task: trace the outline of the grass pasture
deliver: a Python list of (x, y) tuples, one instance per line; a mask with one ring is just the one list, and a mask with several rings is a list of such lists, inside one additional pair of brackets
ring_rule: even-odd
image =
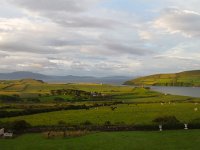
[[(117, 125), (123, 128), (127, 128), (127, 124), (131, 127), (155, 127), (158, 125), (153, 120), (167, 116), (173, 116), (179, 120), (183, 126), (184, 123), (195, 123), (191, 125), (200, 125), (200, 98), (195, 98), (183, 96), (171, 95), (167, 95), (156, 92), (146, 88), (142, 88), (127, 86), (118, 86), (95, 84), (50, 84), (35, 80), (28, 79), (17, 81), (4, 81), (0, 82), (0, 112), (2, 113), (2, 118), (0, 118), (0, 126), (16, 131), (12, 126), (18, 121), (25, 121), (31, 129), (37, 129), (41, 126), (53, 132), (54, 128), (75, 126), (80, 127), (87, 127), (88, 123), (97, 127), (104, 127), (108, 125)], [(67, 149), (74, 150), (121, 150), (125, 149), (148, 150), (175, 150), (179, 149), (184, 150), (199, 150), (200, 146), (199, 142), (200, 138), (199, 136), (200, 130), (181, 130), (160, 132), (156, 131), (152, 132), (148, 131), (144, 132), (138, 131), (121, 132), (120, 128), (118, 132), (100, 132), (98, 133), (90, 132), (83, 136), (79, 137), (70, 137), (64, 138), (61, 136), (48, 139), (42, 133), (32, 134), (28, 133), (12, 139), (0, 139), (1, 150), (36, 150), (42, 150), (46, 149), (53, 150), (63, 150)], [(91, 94), (97, 92), (107, 96), (107, 99), (96, 99), (92, 97), (84, 99), (83, 92)], [(69, 92), (78, 92), (82, 91), (81, 95), (66, 93), (55, 94), (50, 90), (63, 90)], [(9, 101), (12, 97), (21, 99), (18, 101)], [(55, 100), (58, 98), (65, 100), (63, 101)], [(86, 106), (79, 109), (78, 106)], [(63, 109), (68, 106), (70, 109)], [(1, 100), (4, 98), (8, 101)], [(26, 113), (31, 111), (34, 113)], [(59, 133), (63, 133), (61, 130)], [(44, 132), (49, 133), (44, 130)]]
[(0, 139), (1, 150), (42, 150), (48, 149), (49, 150), (67, 150), (65, 149), (74, 150), (115, 150), (173, 150), (199, 150), (200, 144), (200, 130), (187, 130), (189, 131), (177, 130), (179, 131), (174, 131), (152, 132), (106, 132), (91, 134), (85, 136), (73, 138), (62, 138), (48, 139), (44, 138), (42, 134), (26, 134), (10, 140), (4, 139)]
[(194, 111), (195, 108), (199, 108), (197, 109), (200, 110), (200, 105), (196, 105), (193, 103), (174, 103), (161, 105), (160, 103), (153, 103), (149, 104), (129, 104), (131, 105), (126, 104), (116, 105), (117, 109), (113, 111), (111, 110), (110, 106), (101, 107), (97, 108), (93, 108), (89, 110), (71, 110), (51, 112), (24, 116), (13, 117), (0, 119), (0, 121), (6, 122), (7, 121), (24, 120), (34, 126), (43, 125), (57, 125), (59, 121), (63, 121), (69, 124), (75, 125), (80, 124), (86, 121), (90, 121), (93, 125), (103, 125), (107, 121), (111, 122), (112, 124), (116, 124), (122, 122), (129, 125), (133, 124), (140, 125), (149, 125), (153, 124), (152, 120), (158, 117), (163, 116), (174, 116), (182, 122), (187, 123), (195, 119), (200, 118), (200, 111)]
[[(38, 103), (32, 102), (30, 103), (27, 101), (21, 103), (1, 104), (3, 109), (3, 107), (8, 107), (8, 111), (17, 109), (22, 110), (22, 109), (39, 108), (57, 107), (60, 105), (71, 105), (71, 103), (74, 105), (86, 105), (101, 104), (107, 102), (112, 102), (119, 101), (123, 103), (116, 105), (117, 109), (113, 111), (110, 106), (98, 107), (87, 110), (83, 109), (79, 110), (63, 110), (59, 111), (47, 112), (36, 114), (14, 117), (0, 118), (0, 121), (7, 122), (7, 121), (24, 120), (34, 126), (43, 125), (47, 126), (50, 125), (57, 125), (59, 121), (63, 121), (69, 124), (75, 125), (80, 124), (86, 121), (89, 121), (93, 124), (97, 125), (101, 125), (108, 121), (114, 124), (121, 122), (128, 124), (137, 124), (141, 125), (145, 124), (152, 124), (152, 120), (157, 117), (164, 116), (173, 116), (177, 117), (181, 121), (187, 123), (195, 119), (200, 118), (200, 104), (199, 106), (200, 99), (182, 96), (169, 95), (165, 95), (145, 88), (135, 88), (127, 86), (118, 86), (95, 84), (50, 84), (44, 83), (40, 81), (34, 80), (30, 80), (11, 81), (2, 84), (9, 84), (8, 88), (12, 88), (12, 92), (9, 93), (15, 92), (23, 97), (38, 97), (42, 101)], [(54, 90), (57, 89), (71, 89), (82, 90), (90, 92), (94, 92), (94, 91), (112, 95), (112, 99), (109, 99), (105, 101), (79, 101), (64, 103), (56, 102), (55, 104), (54, 99), (59, 96), (67, 101), (74, 98), (69, 95), (63, 95), (55, 96), (50, 94), (50, 90)], [(16, 84), (22, 87), (27, 87), (22, 90), (20, 88), (16, 88)], [(2, 89), (0, 92), (6, 92), (7, 89)], [(199, 111), (193, 111), (196, 107)], [(39, 97), (38, 94), (42, 94)]]

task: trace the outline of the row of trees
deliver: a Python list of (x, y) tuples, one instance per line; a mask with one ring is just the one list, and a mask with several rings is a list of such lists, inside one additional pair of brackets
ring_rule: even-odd
[(46, 108), (47, 107), (43, 108), (25, 108), (24, 110), (20, 111), (12, 111), (0, 110), (0, 118), (13, 117), (17, 116), (30, 115), (34, 114), (50, 112), (64, 110), (77, 110), (84, 109), (89, 110), (90, 108), (94, 108), (104, 106), (110, 106), (122, 103), (120, 102), (115, 102), (111, 103), (107, 103), (97, 104), (98, 103), (91, 105), (84, 105), (86, 104), (80, 105), (64, 105)]
[(191, 82), (168, 82), (164, 83), (155, 83), (154, 86), (193, 86), (195, 85)]
[[(144, 125), (134, 125), (136, 124), (128, 125), (123, 122), (117, 122), (113, 124), (111, 121), (105, 121), (104, 124), (98, 125), (91, 122), (87, 120), (79, 124), (75, 125), (70, 125), (63, 121), (59, 121), (57, 125), (51, 126), (41, 126), (33, 127), (27, 122), (23, 120), (18, 120), (11, 122), (0, 122), (0, 128), (4, 128), (13, 130), (15, 132), (23, 132), (27, 129), (34, 132), (37, 131), (46, 131), (47, 129), (54, 130), (66, 129), (69, 130), (78, 130), (82, 129), (103, 131), (109, 130), (112, 131), (123, 131), (128, 130), (126, 131), (135, 130), (158, 130), (158, 125), (163, 125), (163, 128), (166, 129), (182, 129), (184, 128), (184, 124), (177, 119), (176, 117), (172, 116), (162, 116), (164, 117), (160, 117), (156, 118), (153, 120), (154, 124)], [(198, 122), (192, 121), (188, 123), (189, 130), (190, 129), (199, 129), (200, 127), (200, 123), (198, 118)]]
[[(50, 91), (51, 95), (56, 96), (66, 95), (74, 97), (71, 99), (74, 100), (78, 100), (76, 101), (81, 100), (108, 100), (109, 98), (109, 101), (112, 97), (111, 95), (107, 95), (97, 92), (89, 92), (81, 90), (69, 89), (61, 89), (57, 90), (52, 90)], [(55, 101), (62, 101), (65, 99), (61, 98), (56, 98)]]
[(20, 102), (21, 100), (22, 99), (18, 96), (20, 95), (0, 95), (0, 101), (5, 102)]
[(0, 110), (0, 118), (10, 117), (19, 116), (28, 115), (41, 113), (50, 112), (62, 110), (73, 110), (84, 109), (88, 109), (93, 106), (86, 106), (85, 104), (83, 105), (74, 105), (62, 106), (50, 108), (41, 108), (37, 109), (31, 108), (33, 109), (27, 109), (20, 111), (12, 111)]
[(81, 90), (69, 89), (60, 89), (56, 90), (52, 90), (50, 91), (51, 95), (55, 95), (53, 96), (58, 95), (67, 95), (79, 97), (84, 96), (88, 97), (95, 96), (93, 97), (98, 96), (104, 96), (104, 94), (97, 92), (89, 92)]

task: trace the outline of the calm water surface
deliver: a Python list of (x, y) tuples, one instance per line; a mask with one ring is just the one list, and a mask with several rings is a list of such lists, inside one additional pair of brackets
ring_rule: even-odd
[(168, 94), (178, 95), (189, 96), (196, 97), (200, 97), (200, 87), (172, 87), (156, 86), (152, 86), (151, 89), (156, 91)]

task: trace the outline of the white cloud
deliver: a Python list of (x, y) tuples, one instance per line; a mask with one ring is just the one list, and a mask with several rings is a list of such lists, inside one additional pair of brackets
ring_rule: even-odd
[[(178, 0), (174, 1), (170, 0), (164, 0), (164, 6), (159, 0), (141, 0), (147, 4), (144, 8), (139, 8), (141, 13), (136, 15), (134, 11), (135, 7), (131, 10), (117, 9), (110, 7), (106, 7), (106, 1), (98, 0), (84, 0), (80, 1), (76, 0), (42, 0), (38, 1), (32, 0), (1, 0), (5, 1), (6, 9), (0, 10), (4, 14), (0, 16), (0, 56), (1, 60), (0, 69), (6, 71), (24, 70), (41, 72), (51, 74), (98, 75), (98, 76), (115, 75), (131, 75), (145, 73), (162, 72), (163, 70), (170, 72), (183, 69), (190, 69), (199, 67), (200, 61), (199, 50), (200, 20), (199, 9), (193, 5), (199, 3), (194, 0), (181, 4), (182, 1)], [(14, 12), (19, 12), (16, 16), (12, 13), (4, 13), (9, 10), (8, 8), (12, 8)], [(113, 0), (109, 2), (115, 3)], [(146, 8), (149, 4), (150, 8)]]
[(162, 28), (166, 30), (170, 33), (172, 34), (179, 33), (183, 34), (185, 36), (189, 37), (196, 36), (200, 36), (200, 14), (197, 12), (192, 11), (188, 10), (183, 10), (176, 8), (168, 8), (170, 9), (166, 9), (161, 15), (160, 18), (159, 18), (154, 22), (154, 26), (157, 28)]
[(151, 40), (153, 38), (151, 33), (147, 31), (139, 31), (139, 35), (141, 39), (146, 40)]
[(74, 0), (42, 0), (38, 1), (32, 0), (7, 0), (21, 7), (23, 7), (28, 10), (39, 11), (57, 11), (74, 12), (80, 12), (84, 11), (89, 7), (99, 1), (100, 0), (80, 0), (82, 1)]

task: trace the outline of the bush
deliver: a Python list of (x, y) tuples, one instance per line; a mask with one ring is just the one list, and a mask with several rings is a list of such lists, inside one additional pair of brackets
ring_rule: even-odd
[(40, 99), (38, 98), (30, 98), (28, 99), (26, 100), (28, 101), (36, 103), (39, 103), (40, 101)]
[(66, 122), (61, 120), (59, 122), (58, 120), (58, 125), (64, 126), (65, 124), (66, 126)]
[(64, 102), (65, 100), (65, 99), (60, 97), (56, 97), (55, 99), (54, 97), (54, 101), (59, 102)]
[(195, 118), (197, 119), (193, 119), (191, 122), (190, 120), (190, 123), (199, 124), (200, 124), (200, 118)]
[(158, 127), (157, 126), (152, 124), (153, 125), (133, 125), (134, 129), (137, 130), (149, 131), (154, 130), (158, 130)]
[(32, 126), (24, 120), (18, 120), (16, 121), (15, 121), (10, 124), (12, 130), (13, 129), (15, 131), (22, 131)]
[(153, 122), (161, 124), (171, 124), (180, 123), (180, 121), (174, 116), (165, 116), (163, 117), (159, 117), (153, 120)]
[(193, 120), (189, 122), (188, 127), (189, 125), (189, 128), (195, 129), (199, 129), (200, 127), (200, 118), (195, 118), (197, 119), (193, 119)]
[(87, 120), (84, 122), (80, 124), (83, 125), (88, 126), (93, 124), (89, 121)]
[(153, 120), (154, 123), (155, 121), (155, 123), (163, 125), (163, 128), (170, 129), (176, 129), (183, 128), (184, 127), (184, 123), (183, 125), (175, 116), (162, 116), (164, 117), (159, 117)]
[(111, 122), (109, 121), (105, 121), (104, 125), (107, 126), (111, 125)]
[(17, 95), (10, 96), (8, 95), (0, 95), (0, 100), (3, 102), (16, 102), (21, 101), (20, 97)]

